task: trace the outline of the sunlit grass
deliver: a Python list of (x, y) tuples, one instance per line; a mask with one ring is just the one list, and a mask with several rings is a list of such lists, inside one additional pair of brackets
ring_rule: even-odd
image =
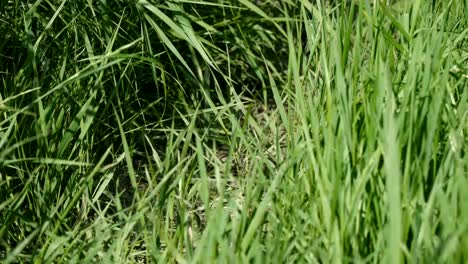
[(461, 1), (336, 1), (137, 1), (7, 1), (0, 3), (0, 201), (0, 258), (4, 263), (20, 262), (139, 263), (210, 262), (405, 263), (460, 263), (467, 257), (468, 239), (468, 183), (466, 158), (468, 57), (468, 5)]

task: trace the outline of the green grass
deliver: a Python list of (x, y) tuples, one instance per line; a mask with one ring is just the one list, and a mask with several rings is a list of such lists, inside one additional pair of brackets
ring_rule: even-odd
[(152, 0), (100, 1), (12, 0), (0, 2), (0, 205), (0, 262), (5, 263), (215, 263), (461, 263), (468, 258), (468, 186), (466, 150), (468, 107), (468, 1), (346, 1), (252, 1), (248, 0), (190, 1), (156, 1)]

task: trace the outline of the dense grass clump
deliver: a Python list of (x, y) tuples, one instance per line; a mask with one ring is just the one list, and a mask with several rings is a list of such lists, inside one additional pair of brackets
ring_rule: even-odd
[(0, 2), (0, 258), (1, 262), (158, 263), (264, 262), (349, 263), (461, 263), (468, 258), (468, 185), (466, 153), (468, 106), (468, 1), (287, 1), (263, 0), (157, 1), (153, 0), (99, 1), (7, 1)]

